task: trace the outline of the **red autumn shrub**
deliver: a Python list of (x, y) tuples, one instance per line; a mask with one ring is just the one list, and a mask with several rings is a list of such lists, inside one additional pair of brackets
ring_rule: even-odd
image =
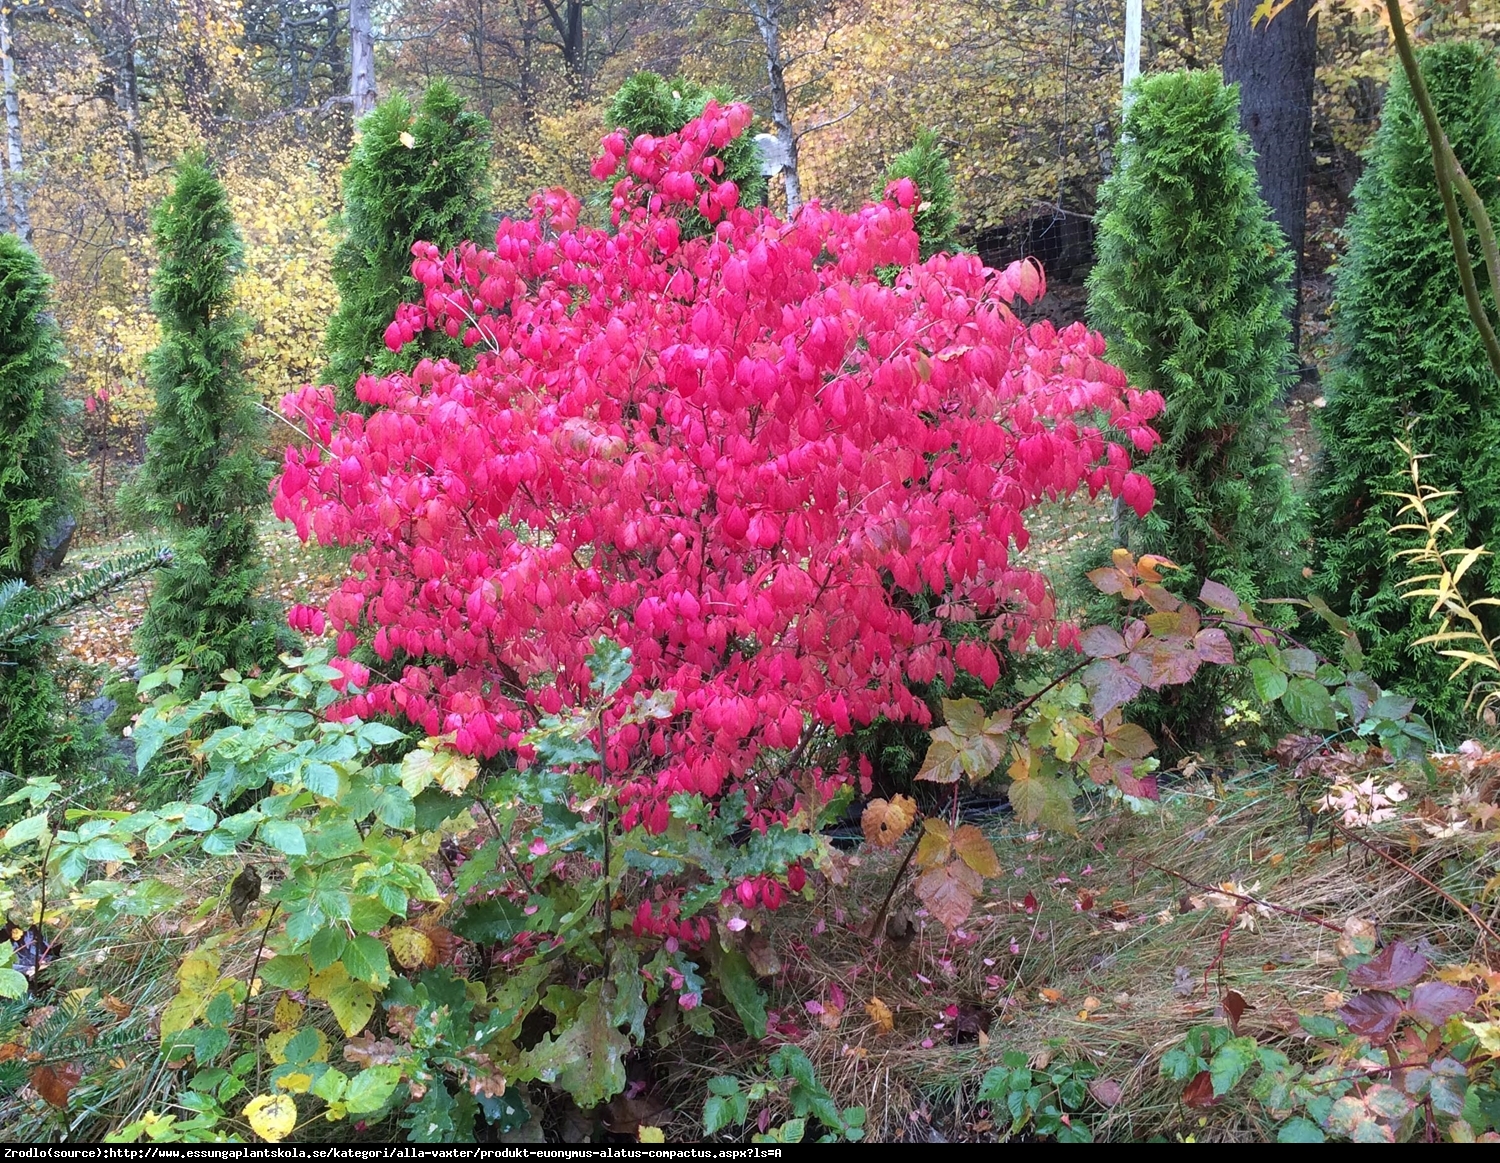
[[(562, 190), (537, 195), (530, 219), (501, 222), (492, 250), (468, 244), (447, 255), (419, 243), (413, 268), (426, 301), (404, 306), (390, 328), (393, 346), (422, 328), (442, 328), (478, 349), (475, 370), (424, 361), (410, 374), (360, 382), (373, 415), (336, 414), (330, 389), (305, 388), (283, 404), (314, 440), (288, 449), (274, 504), (304, 538), (355, 546), (351, 573), (325, 608), (346, 655), (363, 627), (379, 657), (404, 663), (348, 702), (353, 714), (401, 712), (432, 734), (453, 733), (459, 750), (484, 756), (515, 747), (534, 718), (583, 699), (591, 641), (605, 634), (633, 650), (634, 678), (617, 703), (606, 760), (632, 823), (664, 828), (668, 794), (742, 788), (759, 811), (783, 802), (796, 757), (811, 725), (843, 733), (878, 716), (927, 723), (929, 710), (907, 685), (967, 671), (990, 683), (1000, 673), (996, 650), (1072, 643), (1041, 574), (1012, 560), (1026, 544), (1025, 513), (1044, 497), (1108, 489), (1144, 513), (1153, 495), (1125, 448), (1151, 449), (1160, 397), (1131, 390), (1085, 326), (1022, 325), (1008, 304), (1042, 293), (1041, 271), (1029, 262), (997, 273), (971, 255), (939, 255), (918, 266), (910, 182), (894, 184), (888, 200), (848, 215), (810, 203), (790, 222), (740, 207), (711, 152), (749, 124), (746, 108), (711, 106), (677, 135), (605, 140), (599, 176), (616, 173), (612, 232), (579, 224), (579, 200)], [(634, 692), (671, 692), (669, 717), (623, 720)], [(691, 204), (717, 226), (712, 236), (682, 241), (675, 216)], [(915, 617), (914, 595), (937, 596), (937, 621)], [(893, 286), (875, 272), (900, 266)]]

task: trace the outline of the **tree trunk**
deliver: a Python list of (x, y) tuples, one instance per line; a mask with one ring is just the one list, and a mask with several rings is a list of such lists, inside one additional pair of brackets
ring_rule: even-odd
[(6, 132), (7, 190), (11, 231), (29, 245), (32, 241), (32, 230), (29, 214), (27, 195), (22, 174), (22, 148), (20, 115), (16, 76), (13, 58), (8, 6), (0, 6), (0, 69), (3, 73), (3, 80)]
[(350, 37), (351, 51), (350, 92), (353, 115), (356, 120), (372, 110), (376, 103), (374, 48), (371, 14), (371, 0), (350, 0)]
[(113, 12), (117, 50), (119, 54), (118, 81), (115, 103), (124, 116), (127, 135), (137, 174), (144, 174), (145, 161), (144, 146), (139, 127), (139, 87), (136, 63), (136, 49), (138, 38), (138, 16), (136, 0), (123, 0)]
[(750, 9), (765, 46), (773, 124), (786, 161), (781, 173), (785, 190), (788, 218), (794, 216), (802, 205), (796, 136), (792, 126), (784, 70), (785, 66), (780, 39), (781, 0), (750, 0)]
[(1286, 238), (1295, 262), (1292, 338), (1295, 346), (1300, 336), (1301, 276), (1311, 150), (1312, 99), (1317, 53), (1316, 15), (1310, 16), (1311, 0), (1295, 0), (1273, 20), (1251, 25), (1258, 0), (1233, 0), (1223, 62), (1224, 80), (1241, 84), (1241, 124), (1251, 139), (1262, 193)]

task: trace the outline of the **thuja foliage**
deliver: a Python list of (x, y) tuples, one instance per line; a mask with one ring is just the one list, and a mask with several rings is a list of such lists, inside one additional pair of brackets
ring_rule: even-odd
[(34, 553), (76, 493), (62, 445), (62, 409), (60, 383), (64, 368), (60, 335), (50, 312), (49, 281), (36, 255), (13, 234), (0, 234), (0, 576), (30, 577)]
[[(1396, 76), (1354, 200), (1347, 256), (1336, 271), (1336, 333), (1340, 355), (1319, 421), (1324, 450), (1317, 483), (1319, 585), (1368, 639), (1370, 672), (1417, 697), (1443, 722), (1459, 717), (1466, 692), (1447, 680), (1453, 664), (1416, 640), (1431, 632), (1426, 609), (1403, 598), (1399, 582), (1408, 573), (1395, 554), (1423, 543), (1417, 532), (1388, 535), (1402, 501), (1392, 494), (1409, 490), (1408, 461), (1397, 440), (1419, 442), (1426, 452), (1421, 479), (1438, 490), (1458, 489), (1450, 531), (1458, 545), (1495, 546), (1500, 539), (1500, 388), (1462, 297), (1423, 122), (1405, 76)], [(1490, 51), (1474, 43), (1430, 48), (1420, 59), (1430, 93), (1453, 150), (1481, 198), (1491, 203), (1500, 188), (1500, 80)], [(1500, 566), (1494, 556), (1475, 559), (1461, 583), (1469, 598), (1500, 592)], [(1482, 269), (1477, 238), (1467, 227), (1475, 269)], [(1491, 312), (1495, 305), (1482, 276), (1479, 291)]]
[(170, 534), (176, 563), (159, 578), (137, 640), (142, 659), (150, 667), (185, 658), (199, 671), (213, 675), (229, 665), (247, 669), (275, 658), (277, 629), (255, 596), (261, 573), (254, 520), (266, 503), (267, 468), (258, 450), (264, 428), (241, 363), (246, 322), (233, 306), (234, 280), (240, 265), (241, 244), (222, 185), (202, 155), (188, 155), (178, 167), (172, 192), (158, 208), (152, 227), (161, 263), (154, 277), (152, 303), (162, 326), (163, 340), (148, 360), (148, 375), (156, 396), (156, 417), (142, 471), (125, 492), (126, 509)]
[(956, 197), (949, 162), (936, 134), (928, 128), (919, 133), (912, 146), (893, 159), (876, 194), (881, 196), (890, 183), (908, 179), (914, 184), (920, 200), (913, 213), (914, 224), (920, 243), (920, 257), (924, 260), (939, 252), (952, 252), (958, 248)]
[(440, 332), (404, 337), (393, 351), (386, 346), (397, 305), (419, 293), (411, 275), (413, 243), (430, 241), (445, 250), (482, 235), (488, 195), (489, 122), (465, 108), (462, 99), (443, 81), (427, 90), (416, 108), (399, 92), (386, 99), (359, 123), (359, 138), (343, 176), (345, 236), (334, 256), (333, 273), (341, 303), (329, 326), (327, 381), (337, 386), (344, 406), (353, 406), (359, 376), (413, 365), (421, 355), (437, 350), (452, 355), (459, 349)]
[[(473, 373), (430, 361), (367, 386), (373, 417), (338, 414), (327, 391), (304, 389), (282, 406), (314, 439), (287, 452), (275, 506), (304, 535), (355, 546), (354, 573), (326, 603), (343, 652), (368, 635), (387, 675), (348, 703), (350, 714), (399, 714), (483, 757), (521, 748), (528, 725), (586, 697), (588, 643), (604, 635), (633, 650), (632, 672), (604, 758), (626, 822), (667, 828), (674, 793), (743, 794), (758, 820), (787, 809), (802, 777), (845, 782), (851, 773), (821, 771), (803, 740), (846, 734), (878, 717), (927, 723), (931, 711), (909, 685), (966, 672), (992, 684), (1001, 669), (996, 651), (1069, 640), (1044, 578), (1011, 557), (1026, 542), (1025, 513), (1045, 496), (1108, 489), (1147, 510), (1151, 483), (1129, 471), (1130, 449), (1150, 450), (1157, 395), (1131, 389), (1084, 326), (1022, 325), (1008, 304), (1043, 291), (1034, 265), (989, 271), (973, 256), (940, 256), (918, 265), (909, 196), (842, 214), (810, 204), (790, 223), (745, 207), (714, 156), (749, 125), (749, 110), (708, 103), (702, 117), (664, 138), (608, 136), (595, 176), (617, 175), (613, 231), (579, 225), (579, 201), (559, 190), (537, 196), (532, 219), (501, 222), (494, 248), (423, 249), (414, 268), (426, 296), (399, 316), (411, 328), (459, 326), (480, 353)], [(654, 693), (666, 716), (613, 731), (637, 692)], [(714, 236), (685, 239), (676, 215), (690, 207), (717, 221)], [(943, 594), (932, 621), (914, 617), (911, 597)], [(892, 263), (905, 268), (889, 287), (876, 274)]]
[[(30, 577), (35, 551), (67, 505), (74, 489), (61, 442), (62, 414), (59, 386), (63, 370), (61, 342), (50, 312), (48, 279), (36, 255), (12, 234), (0, 234), (0, 584), (0, 592), (14, 601)], [(63, 743), (57, 724), (62, 699), (47, 669), (48, 649), (44, 640), (12, 641), (0, 655), (0, 770), (21, 774), (53, 769), (61, 758)]]
[(1089, 280), (1091, 321), (1108, 337), (1108, 354), (1137, 385), (1161, 393), (1166, 407), (1156, 424), (1163, 441), (1142, 468), (1157, 489), (1157, 504), (1127, 535), (1132, 549), (1166, 556), (1184, 569), (1184, 579), (1214, 577), (1248, 598), (1287, 595), (1301, 565), (1303, 522), (1283, 461), (1284, 420), (1278, 401), (1294, 367), (1288, 328), (1292, 260), (1257, 186), (1247, 138), (1239, 128), (1237, 87), (1226, 87), (1214, 70), (1152, 76), (1139, 82), (1123, 130), (1119, 165), (1100, 191), (1098, 259)]
[[(609, 124), (624, 131), (628, 142), (641, 134), (660, 139), (679, 131), (690, 121), (701, 116), (709, 100), (727, 106), (734, 96), (725, 86), (706, 86), (682, 77), (668, 80), (655, 73), (643, 70), (625, 81), (612, 97), (607, 112)], [(732, 181), (739, 190), (739, 205), (749, 208), (762, 204), (767, 185), (760, 171), (760, 158), (752, 138), (741, 133), (714, 152), (724, 167), (717, 176), (723, 181)], [(709, 232), (712, 224), (699, 212), (689, 210), (681, 215), (683, 234), (695, 237)]]

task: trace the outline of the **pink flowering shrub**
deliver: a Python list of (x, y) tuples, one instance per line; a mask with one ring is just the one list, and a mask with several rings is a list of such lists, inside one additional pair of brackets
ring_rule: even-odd
[[(908, 686), (965, 671), (992, 683), (1001, 672), (997, 651), (1076, 643), (1040, 574), (1015, 557), (1027, 544), (1026, 513), (1045, 497), (1108, 490), (1144, 513), (1154, 500), (1150, 482), (1130, 470), (1131, 455), (1154, 447), (1158, 395), (1134, 391), (1103, 357), (1104, 340), (1081, 325), (1022, 324), (1010, 306), (1043, 293), (1042, 272), (1029, 261), (995, 272), (972, 255), (939, 255), (918, 266), (911, 183), (894, 183), (886, 200), (845, 214), (811, 202), (790, 222), (740, 207), (712, 152), (748, 126), (748, 109), (713, 105), (676, 135), (606, 138), (596, 175), (615, 176), (611, 230), (581, 224), (579, 200), (561, 189), (537, 195), (531, 218), (501, 222), (492, 247), (413, 248), (424, 301), (402, 306), (387, 335), (394, 348), (423, 328), (440, 328), (476, 350), (474, 370), (424, 361), (412, 371), (358, 384), (373, 415), (338, 414), (331, 389), (305, 387), (282, 406), (312, 439), (287, 450), (274, 508), (306, 538), (355, 547), (351, 573), (325, 607), (343, 655), (364, 636), (392, 667), (346, 701), (348, 714), (402, 713), (432, 735), (452, 734), (458, 750), (484, 757), (515, 749), (536, 717), (586, 700), (590, 643), (606, 635), (633, 651), (634, 676), (607, 723), (606, 767), (625, 807), (623, 826), (665, 827), (670, 793), (743, 790), (761, 817), (788, 802), (811, 729), (845, 733), (880, 716), (927, 724), (930, 711)], [(691, 205), (716, 226), (712, 236), (683, 241), (676, 216)], [(666, 718), (627, 717), (633, 693), (661, 692)], [(938, 621), (918, 619), (913, 597), (935, 596)], [(302, 609), (293, 624), (321, 630), (321, 615)], [(895, 264), (902, 272), (889, 287), (875, 273)]]

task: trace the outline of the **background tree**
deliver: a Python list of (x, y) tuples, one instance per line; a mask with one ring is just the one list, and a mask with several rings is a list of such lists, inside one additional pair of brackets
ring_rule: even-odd
[[(1355, 197), (1347, 253), (1336, 279), (1338, 367), (1328, 380), (1327, 405), (1319, 418), (1324, 451), (1317, 482), (1318, 586), (1368, 640), (1370, 673), (1419, 698), (1441, 721), (1454, 722), (1461, 711), (1462, 691), (1446, 681), (1453, 664), (1412, 641), (1434, 630), (1425, 607), (1402, 598), (1395, 583), (1410, 572), (1392, 556), (1411, 542), (1389, 534), (1399, 503), (1384, 493), (1402, 486), (1406, 461), (1394, 441), (1402, 438), (1424, 455), (1423, 479), (1439, 489), (1456, 489), (1453, 544), (1495, 546), (1500, 540), (1500, 389), (1463, 302), (1423, 122), (1404, 76), (1396, 75)], [(1430, 47), (1419, 59), (1439, 117), (1461, 164), (1487, 203), (1500, 193), (1500, 82), (1491, 50), (1474, 43)], [(1475, 595), (1500, 588), (1500, 568), (1495, 557), (1481, 557), (1464, 578)], [(1495, 307), (1482, 279), (1481, 292), (1491, 310)], [(1470, 231), (1476, 269), (1480, 250)]]
[(1235, 0), (1229, 11), (1229, 28), (1223, 56), (1223, 71), (1226, 82), (1239, 84), (1241, 124), (1253, 146), (1261, 193), (1287, 241), (1293, 263), (1292, 287), (1294, 296), (1291, 324), (1294, 347), (1300, 331), (1301, 274), (1305, 234), (1315, 75), (1318, 53), (1317, 15), (1310, 0), (1294, 0), (1273, 20), (1254, 18), (1260, 0)]
[[(416, 111), (401, 93), (386, 99), (360, 124), (360, 138), (343, 176), (345, 237), (335, 254), (333, 271), (341, 302), (328, 330), (329, 366), (324, 379), (337, 386), (346, 405), (355, 405), (354, 388), (360, 375), (415, 363), (415, 352), (432, 348), (433, 339), (391, 354), (383, 339), (398, 304), (414, 297), (420, 288), (411, 275), (413, 242), (428, 241), (445, 251), (482, 235), (488, 194), (489, 124), (483, 117), (466, 110), (460, 97), (444, 82), (429, 87)], [(435, 342), (440, 349), (452, 350), (440, 336)]]
[[(692, 119), (700, 116), (709, 100), (715, 100), (723, 107), (734, 101), (734, 94), (724, 86), (706, 86), (682, 77), (667, 80), (655, 73), (641, 72), (628, 79), (612, 96), (607, 112), (610, 125), (627, 130), (627, 141), (643, 134), (660, 137), (677, 132)], [(748, 207), (761, 205), (767, 184), (760, 172), (760, 157), (753, 140), (747, 133), (734, 138), (716, 154), (724, 164), (722, 179), (735, 182), (740, 192), (739, 204)], [(712, 227), (697, 210), (690, 210), (684, 214), (686, 233), (695, 236), (709, 233)]]
[(882, 198), (889, 183), (908, 177), (915, 185), (921, 200), (912, 214), (920, 243), (920, 253), (923, 260), (941, 252), (952, 252), (958, 248), (956, 198), (949, 162), (937, 135), (925, 128), (918, 135), (913, 145), (893, 159), (882, 180), (872, 192), (872, 198)]
[(1192, 577), (1220, 579), (1248, 600), (1284, 591), (1301, 565), (1303, 524), (1283, 461), (1284, 420), (1278, 401), (1294, 363), (1284, 318), (1290, 304), (1291, 256), (1256, 187), (1256, 176), (1238, 118), (1236, 90), (1211, 70), (1144, 77), (1126, 117), (1118, 167), (1100, 191), (1098, 259), (1089, 280), (1089, 316), (1108, 339), (1108, 353), (1138, 387), (1161, 391), (1167, 406), (1155, 425), (1164, 440), (1141, 467), (1156, 487), (1156, 506), (1127, 536), (1133, 550), (1168, 556)]
[(148, 371), (156, 397), (156, 418), (144, 466), (129, 492), (127, 508), (172, 534), (176, 564), (157, 583), (137, 643), (146, 669), (188, 657), (202, 674), (212, 675), (229, 666), (245, 671), (275, 659), (277, 626), (255, 595), (261, 574), (255, 520), (267, 501), (268, 468), (259, 452), (263, 431), (255, 400), (243, 373), (244, 318), (234, 308), (234, 282), (241, 265), (241, 245), (224, 188), (202, 156), (194, 154), (179, 163), (172, 192), (157, 210), (153, 233), (161, 261), (153, 280), (153, 304), (162, 328), (162, 341), (150, 357)]

